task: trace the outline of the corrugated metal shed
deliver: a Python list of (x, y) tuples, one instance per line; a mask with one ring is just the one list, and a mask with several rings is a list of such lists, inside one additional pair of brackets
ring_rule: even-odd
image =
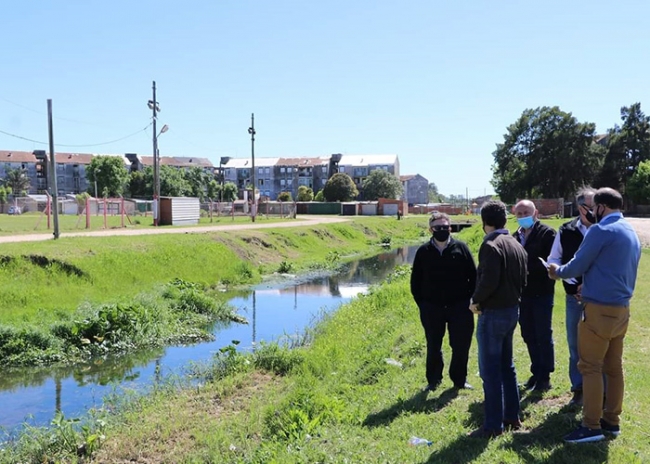
[(159, 225), (195, 225), (199, 223), (200, 213), (200, 199), (192, 197), (161, 197), (160, 202), (160, 214)]

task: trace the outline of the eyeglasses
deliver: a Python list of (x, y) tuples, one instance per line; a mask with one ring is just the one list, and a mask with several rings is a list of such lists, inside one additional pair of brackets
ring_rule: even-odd
[(446, 225), (439, 225), (435, 226), (432, 226), (432, 230), (437, 231), (439, 231), (448, 230), (450, 226)]

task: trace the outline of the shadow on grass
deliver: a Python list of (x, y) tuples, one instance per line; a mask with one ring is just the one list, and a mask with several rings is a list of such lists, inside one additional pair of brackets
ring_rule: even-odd
[(407, 412), (416, 413), (426, 413), (439, 411), (452, 402), (458, 395), (458, 390), (454, 388), (449, 388), (441, 393), (438, 397), (427, 399), (428, 392), (425, 391), (419, 392), (406, 400), (399, 400), (391, 406), (378, 412), (369, 414), (363, 422), (363, 426), (368, 427), (375, 427), (387, 425), (402, 414)]
[[(548, 415), (542, 423), (534, 428), (506, 434), (497, 438), (500, 449), (512, 451), (518, 454), (522, 462), (529, 464), (542, 464), (546, 463), (571, 464), (578, 462), (582, 464), (593, 464), (607, 462), (608, 458), (610, 440), (588, 444), (565, 444), (562, 440), (564, 435), (570, 432), (579, 425), (577, 418), (578, 412), (575, 407), (565, 406), (558, 411)], [(431, 454), (425, 463), (447, 463), (470, 462), (476, 459), (482, 454), (489, 443), (490, 439), (483, 439), (471, 438), (466, 435), (461, 435), (455, 440), (441, 449)], [(483, 402), (474, 402), (469, 407), (469, 417), (465, 422), (465, 426), (472, 429), (480, 427), (483, 421)]]

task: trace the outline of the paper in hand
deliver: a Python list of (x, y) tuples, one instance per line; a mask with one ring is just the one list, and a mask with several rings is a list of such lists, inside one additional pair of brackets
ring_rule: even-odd
[(549, 269), (550, 266), (543, 258), (539, 257), (538, 258), (542, 263), (546, 269)]

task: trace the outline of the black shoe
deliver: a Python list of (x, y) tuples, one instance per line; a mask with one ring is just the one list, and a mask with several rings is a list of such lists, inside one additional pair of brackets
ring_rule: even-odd
[(454, 388), (458, 389), (462, 389), (473, 390), (474, 388), (472, 385), (466, 382), (462, 384), (454, 384)]
[(538, 380), (534, 377), (536, 376), (531, 376), (526, 383), (522, 385), (523, 389), (528, 391), (534, 389), (536, 385), (537, 381)]
[(618, 436), (621, 433), (619, 425), (613, 425), (601, 418), (600, 420), (600, 424), (601, 428), (604, 432), (608, 433), (614, 436)]
[(426, 392), (433, 391), (434, 391), (440, 386), (441, 382), (442, 381), (436, 381), (438, 382), (430, 383), (422, 390)]
[(553, 388), (549, 380), (539, 380), (535, 385), (533, 391), (538, 392), (544, 392), (548, 391)]
[(564, 441), (568, 443), (584, 443), (601, 441), (605, 439), (602, 429), (590, 429), (586, 427), (581, 426), (573, 432), (569, 434), (564, 437)]
[(522, 428), (522, 424), (520, 420), (518, 419), (512, 420), (504, 419), (503, 423), (504, 427), (504, 430), (509, 431), (516, 431), (521, 429)]
[(569, 401), (568, 406), (582, 406), (583, 404), (583, 394), (582, 390), (577, 390), (573, 392), (573, 396), (571, 400)]

